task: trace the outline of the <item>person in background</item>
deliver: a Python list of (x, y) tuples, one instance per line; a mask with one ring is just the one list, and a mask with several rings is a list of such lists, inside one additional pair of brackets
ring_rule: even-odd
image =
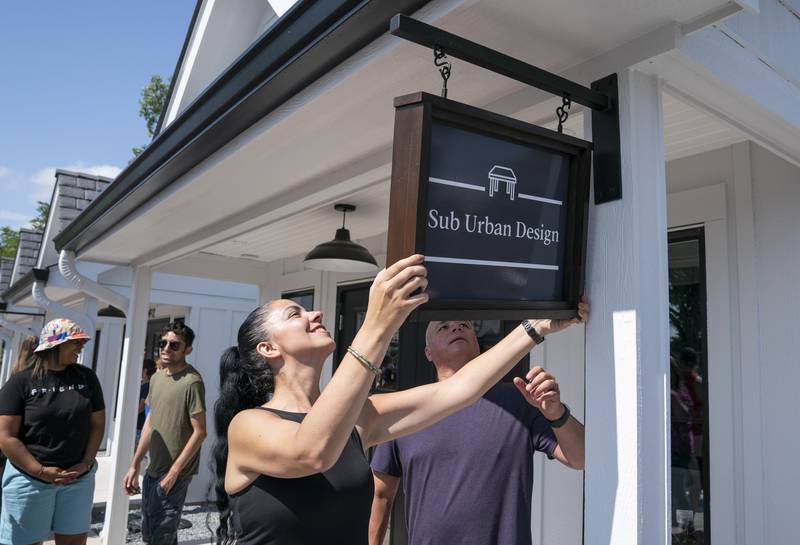
[[(375, 485), (370, 524), (370, 545), (383, 544), (395, 496), (402, 477), (409, 545), (436, 543), (523, 545), (532, 543), (531, 526), (534, 451), (539, 451), (573, 469), (582, 469), (584, 462), (584, 429), (561, 401), (560, 388), (554, 376), (536, 365), (524, 378), (514, 378), (514, 384), (502, 383), (495, 385), (473, 404), (426, 429), (376, 446), (371, 464)], [(481, 354), (476, 334), (469, 320), (431, 321), (426, 330), (425, 354), (436, 370), (438, 384), (446, 384)]]
[(139, 492), (139, 471), (142, 459), (149, 451), (149, 464), (144, 477), (142, 491), (142, 540), (151, 545), (176, 545), (181, 513), (191, 479), (198, 471), (201, 445), (206, 436), (204, 383), (198, 371), (185, 360), (191, 353), (195, 335), (191, 328), (180, 322), (173, 322), (164, 328), (159, 346), (162, 370), (152, 375), (149, 385), (148, 405), (149, 409), (133, 459), (122, 483), (127, 493), (132, 495)]
[(27, 337), (21, 342), (19, 352), (15, 361), (10, 371), (10, 375), (13, 375), (27, 367), (28, 361), (33, 355), (39, 343), (39, 338), (32, 335)]
[[(32, 356), (35, 350), (38, 345), (39, 339), (37, 336), (28, 336), (21, 342), (19, 352), (10, 371), (10, 376), (24, 369), (28, 361)], [(2, 482), (2, 477), (4, 473), (7, 459), (4, 452), (0, 451), (0, 482)], [(2, 497), (2, 490), (0, 487), (0, 500)]]
[(56, 545), (84, 545), (90, 525), (96, 470), (95, 458), (105, 429), (105, 409), (101, 387), (95, 374), (90, 368), (76, 364), (84, 345), (90, 338), (78, 325), (68, 319), (57, 319), (48, 323), (42, 331), (37, 348), (23, 369), (13, 374), (0, 391), (0, 447), (8, 458), (2, 482), (3, 494), (0, 518), (0, 544), (25, 545), (41, 542), (54, 532)]
[(154, 359), (146, 358), (143, 362), (140, 390), (135, 444), (135, 448), (137, 447), (140, 439), (141, 433), (148, 411), (147, 399), (149, 392), (150, 379), (156, 373), (156, 365)]

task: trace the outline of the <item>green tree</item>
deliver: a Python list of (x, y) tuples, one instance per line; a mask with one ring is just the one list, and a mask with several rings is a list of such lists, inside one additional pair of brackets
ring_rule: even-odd
[[(152, 139), (154, 135), (161, 113), (166, 105), (167, 96), (169, 88), (169, 80), (164, 81), (160, 75), (152, 75), (147, 85), (142, 89), (139, 102), (140, 107), (139, 112), (139, 116), (145, 120), (148, 134)], [(133, 147), (134, 156), (138, 156), (146, 147), (147, 145), (140, 147)]]
[(15, 257), (19, 241), (19, 232), (12, 229), (8, 226), (2, 226), (0, 229), (0, 257)]
[[(2, 226), (0, 229), (0, 257), (15, 257), (19, 241), (19, 231), (14, 230), (8, 226)], [(49, 203), (42, 201), (37, 201), (37, 216), (30, 222), (32, 229), (40, 232), (44, 232), (46, 225), (50, 207)]]
[(47, 223), (50, 207), (50, 203), (42, 201), (37, 201), (37, 214), (35, 218), (31, 220), (31, 225), (33, 229), (40, 232), (44, 232)]

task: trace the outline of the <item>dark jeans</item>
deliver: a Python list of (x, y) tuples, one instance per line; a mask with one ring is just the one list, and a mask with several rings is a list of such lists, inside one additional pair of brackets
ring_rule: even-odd
[(160, 478), (156, 479), (146, 473), (143, 480), (142, 501), (142, 540), (150, 545), (178, 545), (177, 535), (181, 514), (191, 477), (179, 478), (168, 494), (164, 492), (159, 483)]

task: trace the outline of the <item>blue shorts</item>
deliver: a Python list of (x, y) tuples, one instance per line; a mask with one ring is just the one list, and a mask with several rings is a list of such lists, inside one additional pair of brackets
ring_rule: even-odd
[(55, 485), (42, 482), (30, 477), (7, 461), (2, 481), (2, 512), (0, 512), (0, 543), (11, 545), (25, 545), (48, 539), (51, 533), (70, 535), (87, 533), (90, 527), (91, 514), (95, 481), (96, 463), (89, 473), (85, 474), (68, 485)]

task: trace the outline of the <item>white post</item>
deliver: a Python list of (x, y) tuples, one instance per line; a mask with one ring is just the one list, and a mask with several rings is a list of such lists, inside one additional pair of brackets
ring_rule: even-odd
[(12, 359), (13, 353), (12, 345), (13, 347), (18, 333), (9, 333), (3, 332), (0, 337), (4, 343), (3, 353), (0, 371), (0, 385), (4, 384), (10, 373), (10, 368), (13, 363)]
[(96, 343), (95, 349), (97, 354), (97, 375), (106, 399), (106, 426), (105, 439), (100, 448), (106, 451), (106, 456), (110, 456), (113, 443), (114, 420), (116, 395), (113, 395), (117, 387), (121, 364), (121, 356), (124, 345), (123, 333), (126, 319), (114, 317), (103, 317), (98, 319), (98, 325), (97, 330), (102, 332), (99, 343)]
[(95, 327), (95, 333), (91, 340), (86, 344), (81, 355), (81, 364), (91, 368), (92, 366), (94, 355), (97, 349), (96, 336), (97, 338), (97, 328), (96, 330), (98, 303), (94, 297), (87, 296), (84, 301), (83, 311)]
[(661, 82), (655, 78), (630, 69), (619, 74), (623, 199), (590, 208), (587, 287), (592, 313), (586, 329), (586, 411), (585, 544), (665, 545), (670, 543), (669, 414), (669, 346), (666, 193)]
[(11, 369), (17, 356), (21, 344), (23, 340), (23, 335), (19, 332), (13, 332), (10, 336), (9, 344), (8, 342), (5, 359), (3, 363), (2, 374), (2, 380), (0, 384), (4, 384), (9, 378), (11, 373)]
[(122, 481), (133, 456), (142, 363), (145, 345), (152, 275), (150, 267), (135, 267), (130, 302), (127, 314), (126, 327), (118, 397), (117, 416), (114, 426), (114, 438), (111, 451), (111, 467), (104, 526), (102, 534), (102, 545), (125, 543), (126, 536), (129, 499), (122, 486)]

